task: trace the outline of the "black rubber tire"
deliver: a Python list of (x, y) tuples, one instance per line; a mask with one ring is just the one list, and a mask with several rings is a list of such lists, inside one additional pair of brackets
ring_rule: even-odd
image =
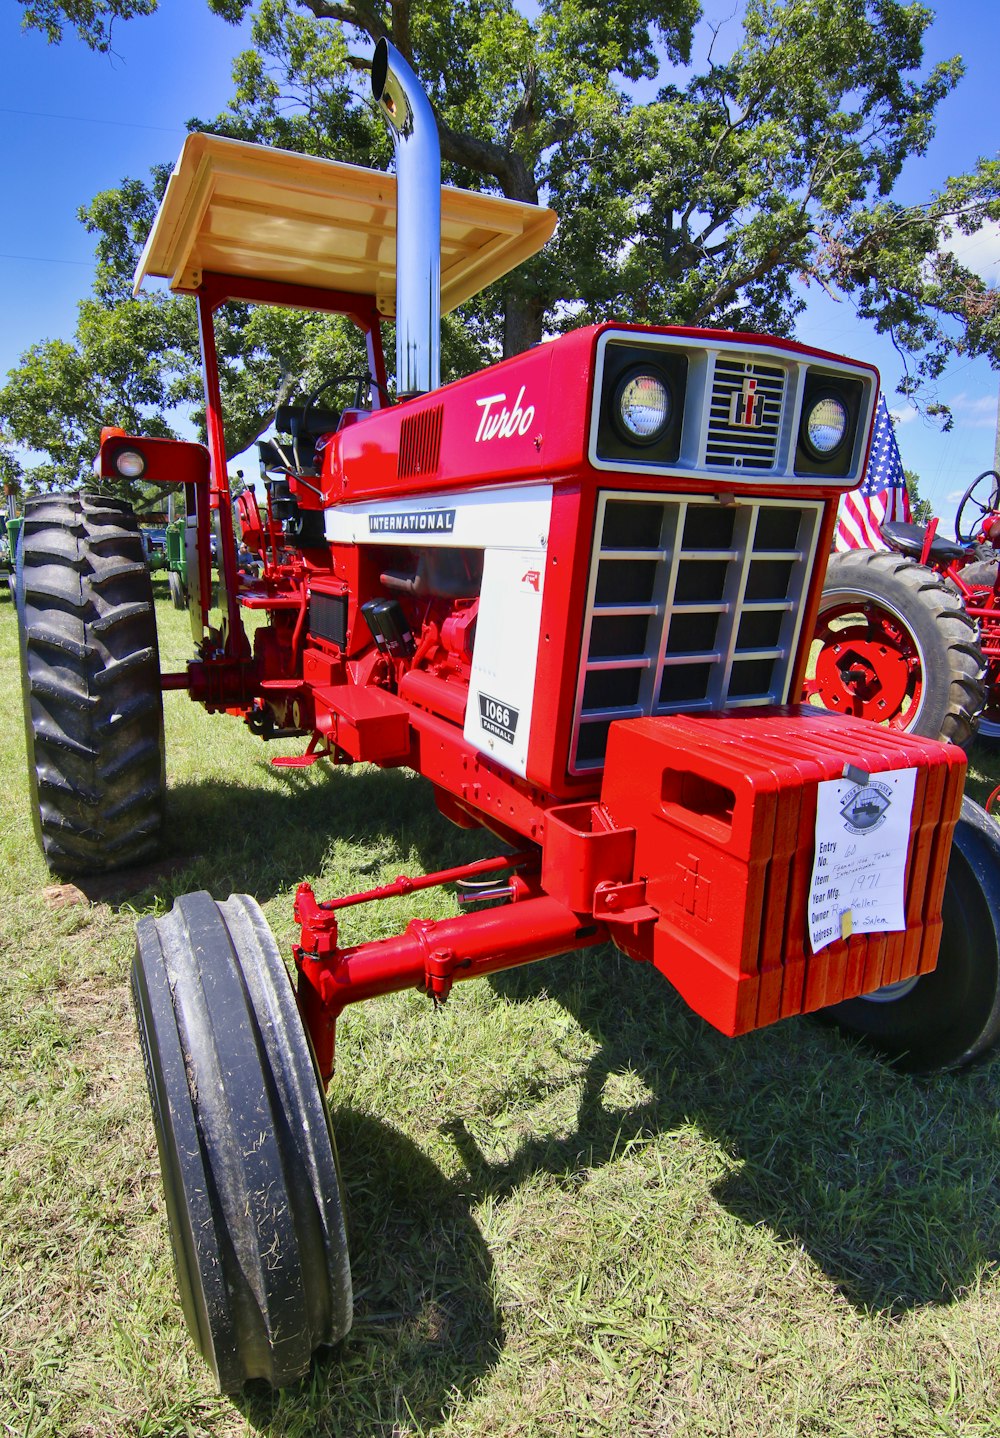
[(340, 1185), (328, 1111), (285, 967), (259, 906), (246, 894), (219, 903), (203, 892), (184, 895), (164, 918), (140, 920), (132, 976), (133, 997), (148, 1081), (180, 1297), (189, 1332), (224, 1392), (237, 1392), (249, 1379), (262, 1378), (278, 1388), (305, 1374), (318, 1347), (338, 1342), (351, 1327), (352, 1289)]
[(165, 805), (163, 716), (156, 628), (151, 585), (135, 518), (126, 502), (85, 494), (55, 494), (27, 499), (17, 557), (16, 588), (29, 783), (36, 834), (50, 871), (62, 877), (101, 873), (138, 862), (154, 854), (159, 844)]
[(179, 611), (185, 611), (188, 607), (188, 600), (186, 588), (180, 575), (177, 571), (169, 570), (167, 574), (168, 588), (173, 608)]
[(998, 560), (977, 559), (962, 568), (960, 572), (963, 580), (970, 585), (994, 585), (998, 570)]
[[(932, 570), (892, 552), (854, 550), (831, 555), (817, 618), (817, 632), (822, 632), (824, 616), (851, 600), (875, 606), (905, 629), (919, 656), (922, 686), (919, 698), (906, 713), (885, 714), (886, 721), (915, 734), (949, 741), (965, 747), (975, 738), (978, 717), (986, 700), (984, 657), (978, 643), (976, 626), (966, 613), (959, 596)], [(843, 706), (827, 705), (839, 712), (853, 712), (847, 695)], [(810, 699), (823, 703), (823, 696), (812, 691)]]
[(931, 1072), (962, 1067), (987, 1053), (1000, 1035), (1000, 825), (971, 800), (965, 797), (956, 831), (943, 902), (943, 934), (937, 969), (923, 977), (894, 986), (897, 996), (884, 989), (879, 996), (850, 1000), (827, 1011), (827, 1015), (848, 1035), (862, 1040), (903, 1071)]

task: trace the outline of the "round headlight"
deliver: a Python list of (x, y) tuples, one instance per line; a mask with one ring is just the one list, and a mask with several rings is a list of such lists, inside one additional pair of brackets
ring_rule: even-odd
[(806, 447), (815, 459), (822, 461), (828, 458), (838, 450), (847, 435), (849, 418), (846, 404), (836, 395), (828, 394), (817, 398), (806, 414), (803, 435)]
[(623, 437), (633, 444), (650, 445), (660, 438), (669, 425), (673, 408), (671, 392), (664, 378), (654, 371), (637, 368), (627, 371), (621, 378), (615, 391), (612, 414), (616, 425)]
[(141, 452), (133, 449), (122, 449), (115, 454), (114, 461), (115, 467), (118, 473), (125, 478), (136, 479), (142, 476), (146, 467), (146, 461)]

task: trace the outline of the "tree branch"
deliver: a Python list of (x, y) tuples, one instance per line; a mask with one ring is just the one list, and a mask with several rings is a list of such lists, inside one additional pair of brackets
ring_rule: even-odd
[(300, 0), (301, 4), (313, 14), (315, 18), (335, 20), (366, 33), (376, 42), (380, 39), (391, 39), (389, 27), (376, 10), (366, 4), (354, 2), (349, 4), (331, 3), (331, 0)]

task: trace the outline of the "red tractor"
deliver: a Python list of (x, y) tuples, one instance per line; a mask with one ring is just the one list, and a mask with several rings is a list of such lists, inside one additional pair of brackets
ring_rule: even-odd
[(861, 549), (834, 554), (829, 561), (818, 615), (811, 669), (805, 688), (807, 698), (835, 712), (855, 715), (914, 733), (937, 737), (966, 746), (978, 734), (987, 739), (1000, 738), (1000, 555), (1000, 475), (991, 470), (982, 472), (965, 491), (956, 513), (955, 542), (937, 535), (937, 520), (927, 526), (889, 521), (880, 528), (889, 551)]
[[(183, 1307), (193, 1338), (226, 1391), (258, 1375), (284, 1385), (351, 1326), (351, 1279), (334, 1144), (323, 1092), (333, 1073), (335, 1022), (347, 1004), (413, 986), (442, 1003), (456, 981), (578, 949), (600, 961), (607, 943), (660, 971), (705, 1020), (731, 1036), (818, 1009), (904, 1067), (954, 1067), (987, 1050), (1000, 1028), (1000, 874), (996, 828), (961, 794), (966, 762), (960, 748), (792, 702), (802, 690), (838, 500), (864, 473), (879, 380), (872, 367), (790, 342), (746, 334), (605, 324), (581, 329), (442, 388), (439, 382), (439, 317), (539, 249), (555, 225), (548, 210), (441, 187), (434, 115), (406, 63), (383, 41), (374, 56), (373, 92), (397, 140), (397, 177), (202, 135), (188, 137), (138, 268), (196, 297), (203, 344), (208, 446), (105, 432), (97, 466), (103, 480), (135, 475), (184, 488), (187, 590), (196, 655), (182, 672), (159, 673), (150, 582), (128, 507), (93, 495), (39, 497), (27, 505), (17, 575), (30, 772), (40, 844), (56, 874), (112, 868), (154, 851), (164, 815), (161, 691), (182, 688), (211, 711), (239, 715), (262, 737), (302, 735), (302, 754), (274, 762), (408, 766), (428, 781), (444, 818), (500, 837), (505, 853), (348, 897), (297, 891), (296, 987), (252, 897), (187, 894), (163, 918), (140, 920), (133, 983)], [(368, 370), (341, 412), (309, 400), (278, 413), (279, 439), (260, 442), (267, 505), (239, 494), (235, 518), (260, 571), (237, 564), (212, 317), (229, 300), (346, 313), (367, 340)], [(352, 947), (338, 942), (338, 911), (394, 892), (489, 879), (490, 905)], [(395, 399), (390, 401), (379, 327), (395, 315)], [(213, 606), (212, 533), (219, 552), (218, 613)]]

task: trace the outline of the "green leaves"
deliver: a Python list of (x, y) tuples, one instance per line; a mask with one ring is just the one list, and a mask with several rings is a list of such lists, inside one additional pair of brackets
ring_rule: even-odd
[(110, 50), (112, 24), (116, 20), (126, 20), (153, 13), (157, 8), (157, 0), (18, 0), (24, 10), (23, 27), (41, 31), (51, 44), (61, 41), (67, 26), (74, 30), (90, 49), (102, 52)]
[[(235, 23), (252, 10), (252, 46), (235, 61), (233, 97), (217, 118), (190, 127), (380, 168), (393, 164), (392, 143), (368, 101), (371, 41), (387, 34), (414, 66), (438, 116), (445, 181), (553, 205), (561, 224), (547, 250), (446, 321), (443, 346), (448, 378), (581, 323), (614, 318), (650, 324), (693, 324), (791, 334), (813, 284), (847, 300), (893, 342), (907, 364), (902, 392), (920, 397), (956, 354), (1000, 359), (998, 292), (958, 259), (956, 239), (1000, 217), (1000, 161), (984, 158), (919, 204), (903, 204), (895, 194), (904, 164), (927, 149), (937, 106), (962, 78), (960, 59), (924, 64), (923, 45), (932, 12), (902, 0), (746, 0), (741, 40), (728, 55), (714, 53), (735, 24), (717, 34), (701, 72), (687, 66), (699, 10), (696, 0), (543, 0), (528, 13), (506, 0), (258, 0), (207, 0), (212, 11)], [(131, 275), (169, 171), (164, 165), (147, 184), (132, 179), (96, 197), (80, 218), (95, 237), (98, 266), (93, 299), (82, 306), (76, 342), (36, 345), (0, 394), (0, 413), (9, 437), (47, 452), (60, 476), (78, 466), (101, 421), (169, 426), (197, 392), (197, 345), (191, 305), (161, 294), (131, 299)], [(364, 368), (356, 333), (343, 322), (292, 312), (229, 307), (219, 325), (220, 366), (231, 448), (242, 449), (296, 383), (306, 392), (325, 374)], [(24, 0), (27, 20), (59, 39), (66, 24), (97, 45), (111, 19), (147, 12), (154, 0)], [(659, 93), (639, 101), (634, 82), (665, 75)]]

